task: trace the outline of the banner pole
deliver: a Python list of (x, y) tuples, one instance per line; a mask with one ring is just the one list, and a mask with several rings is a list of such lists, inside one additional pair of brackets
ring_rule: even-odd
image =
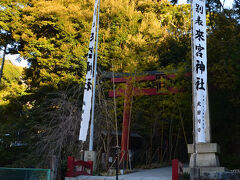
[(79, 136), (79, 140), (83, 142), (85, 142), (87, 137), (89, 125), (89, 123), (91, 115), (92, 102), (93, 84), (93, 67), (95, 43), (96, 31), (96, 22), (97, 10), (98, 0), (95, 0), (95, 1), (92, 26), (90, 38), (88, 54), (87, 66), (86, 81), (84, 89), (83, 101), (81, 121), (80, 131)]
[(98, 42), (99, 26), (99, 21), (100, 5), (100, 0), (99, 0), (98, 11), (97, 26), (96, 43), (95, 59), (94, 66), (94, 78), (93, 89), (92, 106), (91, 124), (90, 129), (90, 138), (89, 147), (89, 151), (93, 151), (93, 146), (94, 136), (93, 138), (94, 132), (94, 118), (95, 102), (95, 95), (96, 83), (97, 67), (98, 50)]

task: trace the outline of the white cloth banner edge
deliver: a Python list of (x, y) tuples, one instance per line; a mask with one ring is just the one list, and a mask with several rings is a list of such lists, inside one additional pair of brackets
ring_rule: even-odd
[(79, 140), (82, 141), (86, 141), (87, 134), (89, 126), (90, 116), (91, 107), (92, 95), (92, 89), (93, 71), (92, 73), (93, 68), (94, 48), (95, 44), (96, 32), (96, 22), (97, 10), (98, 0), (95, 1), (95, 2), (93, 18), (91, 33), (90, 38), (88, 56), (87, 67), (86, 80), (83, 98), (82, 114), (81, 119), (81, 123), (79, 135)]

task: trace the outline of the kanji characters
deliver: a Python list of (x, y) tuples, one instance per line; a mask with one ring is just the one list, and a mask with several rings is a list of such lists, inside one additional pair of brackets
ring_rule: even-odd
[(199, 26), (203, 26), (203, 21), (202, 21), (200, 16), (199, 15), (195, 21), (195, 24), (198, 24)]
[(93, 47), (90, 47), (89, 49), (89, 53), (93, 53)]
[(94, 39), (94, 33), (91, 33), (90, 41), (93, 41)]
[(196, 12), (202, 14), (203, 14), (203, 6), (202, 6), (198, 4), (196, 4)]
[(198, 41), (205, 41), (204, 37), (204, 33), (205, 32), (201, 31), (201, 29), (197, 30), (196, 29), (195, 39), (198, 39)]
[(198, 137), (198, 142), (205, 142), (205, 134), (204, 136), (205, 130), (205, 123), (206, 99), (205, 97), (207, 81), (207, 62), (206, 57), (207, 59), (206, 50), (206, 22), (205, 5), (204, 1), (198, 0), (194, 1), (193, 2), (193, 18), (192, 22), (193, 26), (192, 36), (193, 46), (193, 57), (194, 79), (194, 85), (193, 83), (195, 97), (194, 98), (194, 103), (195, 113), (194, 111), (196, 125), (196, 129)]
[(87, 72), (90, 71), (91, 71), (92, 74), (92, 64), (89, 62), (87, 62)]
[(203, 55), (202, 50), (206, 49), (205, 48), (201, 46), (201, 44), (197, 45), (196, 44), (195, 48), (197, 52), (196, 51), (196, 56), (200, 56), (202, 59)]
[(197, 60), (196, 69), (197, 74), (200, 69), (201, 73), (202, 74), (205, 70), (205, 66), (201, 60), (201, 64), (199, 60)]
[(198, 104), (196, 105), (201, 107), (201, 102), (199, 100), (197, 103)]
[(196, 88), (198, 90), (204, 90), (205, 92), (204, 84), (205, 84), (203, 80), (203, 78), (201, 78), (197, 77)]
[(87, 83), (85, 85), (85, 89), (88, 91), (92, 89), (92, 85), (91, 78), (89, 78)]
[(89, 53), (88, 56), (88, 57), (90, 60), (93, 56), (93, 54)]
[(201, 113), (201, 111), (199, 109), (197, 112), (197, 115), (200, 115)]

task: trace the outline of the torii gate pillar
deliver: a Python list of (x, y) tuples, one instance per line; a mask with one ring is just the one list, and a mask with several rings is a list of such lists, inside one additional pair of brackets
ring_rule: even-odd
[(126, 164), (128, 157), (128, 152), (129, 140), (130, 128), (131, 112), (131, 108), (133, 92), (133, 85), (130, 79), (126, 83), (126, 89), (124, 101), (124, 105), (123, 122), (122, 134), (121, 155), (121, 159), (123, 163), (123, 168), (125, 169)]

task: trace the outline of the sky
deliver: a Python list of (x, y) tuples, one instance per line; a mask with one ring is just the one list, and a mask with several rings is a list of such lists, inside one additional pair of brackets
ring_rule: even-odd
[[(13, 55), (7, 54), (9, 55), (6, 55), (5, 59), (8, 60), (10, 60), (12, 63), (13, 64), (17, 66), (25, 67), (29, 67), (27, 60), (25, 60), (19, 56), (21, 55), (19, 54)], [(0, 58), (2, 58), (3, 53), (4, 52), (0, 51)]]
[[(222, 3), (224, 3), (224, 8), (229, 9), (233, 8), (232, 7), (233, 1), (235, 0), (225, 0), (225, 3), (224, 0), (221, 0)], [(186, 4), (187, 2), (187, 0), (179, 0), (178, 3), (181, 4)]]

